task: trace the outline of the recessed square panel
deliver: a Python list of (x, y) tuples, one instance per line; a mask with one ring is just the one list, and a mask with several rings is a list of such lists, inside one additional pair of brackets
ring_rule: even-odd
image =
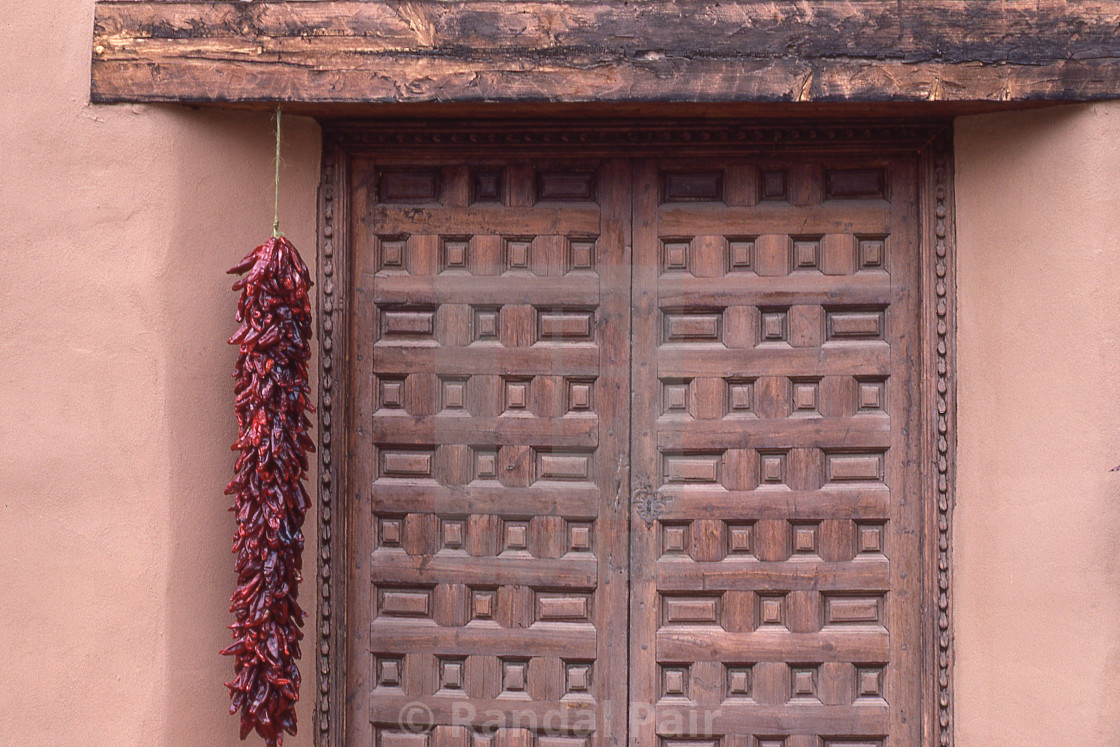
[(790, 696), (791, 700), (818, 700), (817, 690), (818, 684), (818, 665), (795, 665), (790, 665), (791, 689)]
[(529, 664), (528, 660), (516, 660), (504, 659), (501, 661), (502, 681), (502, 689), (504, 692), (521, 693), (525, 692), (527, 688), (528, 672)]
[(587, 412), (594, 409), (593, 394), (594, 382), (590, 379), (567, 379), (567, 412)]
[(405, 383), (405, 379), (403, 378), (379, 378), (379, 403), (381, 408), (386, 409), (402, 409)]
[(400, 688), (403, 671), (403, 656), (377, 656), (374, 661), (375, 681), (375, 687)]
[(440, 238), (440, 270), (444, 272), (470, 272), (470, 237), (462, 236), (452, 237), (446, 236)]
[(500, 318), (500, 307), (474, 307), (472, 322), (472, 342), (494, 342), (499, 340)]
[(464, 411), (466, 406), (466, 399), (467, 379), (463, 378), (444, 378), (440, 380), (441, 388), (441, 410)]
[(728, 553), (731, 555), (753, 555), (754, 551), (754, 527), (753, 523), (739, 524), (730, 523), (727, 525), (728, 547)]
[(759, 172), (759, 201), (787, 200), (789, 191), (788, 178), (789, 170), (779, 169), (770, 170), (764, 169)]
[(857, 255), (859, 271), (883, 271), (886, 266), (886, 238), (881, 236), (868, 236), (866, 237), (858, 237), (858, 250)]
[(532, 237), (518, 237), (516, 238), (505, 238), (504, 243), (504, 266), (507, 271), (529, 272), (532, 265)]
[(403, 273), (407, 271), (407, 236), (379, 236), (377, 240), (378, 250), (378, 271), (388, 274), (397, 273)]
[(680, 524), (662, 524), (662, 555), (684, 555), (687, 551), (688, 545), (689, 523), (684, 523)]
[(689, 669), (688, 665), (678, 665), (662, 664), (661, 668), (662, 678), (662, 695), (669, 697), (688, 697)]
[(819, 523), (791, 524), (791, 545), (794, 556), (803, 555), (810, 555), (815, 556), (819, 555), (819, 547), (820, 527)]
[(474, 470), (473, 479), (478, 480), (496, 480), (498, 471), (498, 454), (496, 449), (488, 448), (478, 448), (473, 450), (474, 464)]
[(813, 237), (792, 237), (792, 257), (791, 266), (794, 271), (810, 271), (819, 270), (821, 253), (821, 236)]
[(591, 522), (580, 522), (572, 521), (568, 523), (568, 549), (572, 552), (590, 552), (592, 549), (592, 534), (593, 528)]
[(504, 382), (505, 394), (505, 411), (522, 412), (527, 411), (530, 400), (530, 393), (531, 379), (506, 379)]
[(856, 665), (856, 698), (867, 698), (884, 699), (884, 692), (885, 668), (881, 665)]
[(760, 309), (760, 327), (759, 340), (763, 343), (779, 343), (786, 342), (788, 338), (788, 309)]
[(510, 520), (503, 523), (503, 551), (523, 552), (527, 550), (529, 533), (529, 522), (522, 520)]
[(662, 239), (662, 272), (687, 272), (689, 268), (689, 259), (690, 241), (686, 239)]
[(856, 555), (881, 555), (885, 553), (885, 524), (878, 522), (856, 522)]
[(397, 548), (401, 547), (403, 532), (403, 519), (395, 517), (382, 517), (378, 519), (378, 545), (382, 547)]
[(586, 238), (582, 239), (572, 238), (568, 240), (566, 268), (568, 272), (579, 271), (588, 271), (594, 269), (594, 257), (595, 239)]
[(760, 594), (758, 600), (759, 625), (771, 627), (786, 627), (786, 595), (766, 595)]
[(689, 408), (689, 400), (690, 380), (667, 380), (662, 382), (663, 414), (688, 416)]
[(564, 661), (565, 673), (565, 693), (588, 693), (592, 687), (592, 675), (593, 663), (586, 661)]
[(466, 661), (464, 657), (445, 658), (438, 657), (438, 681), (440, 690), (463, 690), (466, 670)]
[(725, 674), (727, 697), (732, 698), (748, 698), (752, 696), (752, 683), (753, 677), (752, 664), (726, 664)]
[(465, 521), (461, 519), (443, 519), (441, 522), (441, 544), (444, 549), (455, 550), (460, 550), (464, 548), (465, 534)]
[(730, 379), (727, 383), (728, 398), (727, 407), (728, 413), (732, 415), (754, 415), (754, 380)]
[(755, 237), (728, 237), (728, 267), (731, 272), (754, 272)]
[(497, 607), (497, 590), (473, 589), (471, 593), (471, 619), (484, 620), (493, 620)]
[(759, 451), (759, 480), (761, 486), (777, 486), (786, 485), (787, 452), (783, 451)]
[(471, 175), (471, 202), (476, 203), (502, 203), (503, 189), (503, 172), (499, 169), (474, 169)]
[(885, 412), (886, 407), (886, 381), (881, 379), (857, 379), (857, 413), (865, 414)]
[(793, 415), (819, 415), (819, 379), (793, 379), (791, 382)]

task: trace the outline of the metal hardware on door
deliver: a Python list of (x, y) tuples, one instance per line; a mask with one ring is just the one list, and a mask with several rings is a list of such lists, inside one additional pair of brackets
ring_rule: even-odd
[(637, 514), (646, 524), (647, 528), (651, 528), (664, 509), (667, 499), (664, 493), (655, 489), (650, 484), (643, 484), (634, 492), (631, 502)]

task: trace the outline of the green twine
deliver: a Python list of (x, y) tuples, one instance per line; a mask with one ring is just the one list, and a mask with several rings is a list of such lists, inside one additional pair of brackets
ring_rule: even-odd
[(279, 211), (280, 161), (281, 137), (281, 109), (278, 105), (276, 112), (275, 143), (275, 168), (274, 191), (274, 210), (273, 237), (277, 238), (283, 235), (280, 230)]

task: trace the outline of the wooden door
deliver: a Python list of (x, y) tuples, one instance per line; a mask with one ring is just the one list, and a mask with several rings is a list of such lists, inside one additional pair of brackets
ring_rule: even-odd
[(908, 747), (921, 743), (921, 505), (917, 458), (918, 303), (916, 185), (913, 160), (863, 159), (855, 164), (811, 158), (640, 162), (635, 170), (634, 277), (631, 611), (631, 745), (686, 747)]
[(625, 455), (628, 447), (630, 166), (627, 161), (427, 161), (410, 154), (406, 159), (360, 161), (353, 166), (354, 235), (351, 385), (354, 391), (348, 480), (354, 487), (349, 530), (347, 676), (349, 746), (573, 747), (624, 743), (626, 730), (627, 517)]
[(922, 504), (918, 457), (919, 311), (916, 165), (912, 157), (630, 158), (465, 158), (409, 153), (406, 158), (357, 160), (351, 168), (352, 234), (348, 436), (346, 744), (388, 747), (591, 747), (908, 747), (922, 742)]

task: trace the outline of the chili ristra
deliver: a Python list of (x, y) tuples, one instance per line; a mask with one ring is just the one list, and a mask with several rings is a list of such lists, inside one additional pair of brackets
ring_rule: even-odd
[(256, 248), (228, 272), (242, 276), (232, 287), (241, 293), (236, 317), (241, 326), (228, 342), (240, 346), (235, 373), (235, 408), (240, 432), (232, 448), (240, 452), (226, 495), (232, 495), (237, 527), (233, 547), (239, 584), (231, 597), (233, 644), (220, 652), (235, 657), (235, 677), (226, 684), (231, 694), (230, 714), (241, 712), (240, 736), (243, 740), (255, 729), (269, 747), (280, 747), (284, 732), (296, 735), (295, 704), (299, 698), (300, 674), (297, 666), (304, 614), (297, 601), (304, 542), (302, 527), (310, 502), (302, 482), (309, 466), (308, 453), (314, 451), (307, 412), (313, 412), (308, 379), (311, 329), (310, 273), (293, 245), (284, 237), (275, 237)]

